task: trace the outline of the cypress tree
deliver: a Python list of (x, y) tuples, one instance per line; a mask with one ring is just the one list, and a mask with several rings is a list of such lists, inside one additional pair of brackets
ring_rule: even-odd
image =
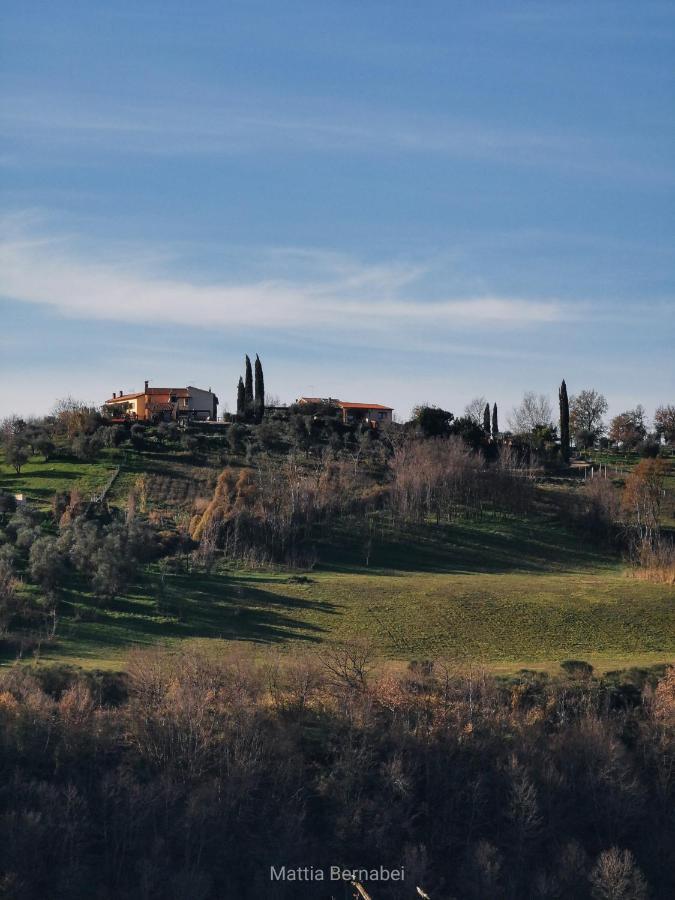
[(569, 406), (567, 390), (564, 378), (559, 389), (560, 417), (560, 431), (561, 451), (564, 461), (569, 460), (570, 450)]
[(244, 382), (245, 390), (245, 417), (249, 419), (253, 418), (254, 412), (254, 405), (253, 382), (252, 368), (250, 359), (248, 355), (245, 356), (245, 378)]
[(264, 387), (264, 379), (262, 365), (258, 355), (256, 353), (255, 368), (255, 396), (254, 400), (255, 416), (257, 422), (261, 422), (264, 415), (265, 404)]
[(245, 417), (245, 388), (243, 379), (240, 376), (237, 388), (237, 418), (242, 421)]
[(487, 403), (484, 410), (483, 419), (483, 429), (487, 436), (490, 437), (490, 408), (489, 403)]
[(492, 417), (492, 436), (495, 441), (499, 435), (498, 420), (498, 414), (497, 405), (495, 402), (493, 406)]

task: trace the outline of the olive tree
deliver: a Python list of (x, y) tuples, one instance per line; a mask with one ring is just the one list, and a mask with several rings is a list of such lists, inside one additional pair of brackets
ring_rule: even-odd
[(59, 549), (57, 539), (46, 535), (36, 539), (32, 544), (29, 553), (29, 568), (31, 579), (40, 585), (48, 593), (52, 593), (62, 579), (65, 572), (65, 563), (64, 558)]
[(22, 468), (29, 459), (29, 450), (27, 444), (18, 436), (14, 436), (5, 442), (4, 449), (6, 462), (13, 468), (17, 474), (20, 474)]

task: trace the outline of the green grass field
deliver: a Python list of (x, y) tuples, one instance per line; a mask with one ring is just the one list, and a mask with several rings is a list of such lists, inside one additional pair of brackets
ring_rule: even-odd
[(5, 463), (2, 453), (0, 451), (0, 490), (16, 494), (23, 494), (28, 501), (39, 506), (48, 506), (54, 493), (79, 490), (85, 498), (101, 490), (120, 463), (121, 455), (120, 451), (106, 450), (96, 462), (89, 462), (72, 459), (54, 459), (45, 462), (41, 456), (31, 457), (18, 474)]
[(98, 609), (88, 594), (73, 588), (68, 594), (56, 641), (43, 647), (42, 658), (90, 667), (123, 668), (125, 655), (133, 646), (194, 641), (217, 652), (231, 641), (259, 649), (267, 647), (319, 649), (326, 643), (357, 638), (369, 640), (377, 654), (385, 659), (442, 658), (479, 662), (496, 669), (553, 668), (565, 658), (582, 658), (605, 670), (675, 660), (675, 592), (666, 586), (637, 581), (627, 576), (621, 565), (582, 548), (560, 528), (552, 532), (550, 523), (506, 520), (498, 524), (446, 526), (429, 538), (411, 532), (401, 544), (375, 545), (369, 569), (359, 559), (358, 542), (333, 548), (332, 561), (302, 578), (288, 573), (227, 569), (209, 574), (162, 574), (152, 566), (128, 595)]
[[(565, 658), (583, 658), (603, 670), (675, 660), (675, 588), (632, 579), (619, 559), (588, 545), (554, 521), (543, 502), (540, 513), (528, 519), (506, 518), (413, 528), (395, 536), (382, 521), (371, 533), (372, 545), (366, 566), (366, 538), (345, 528), (343, 534), (317, 547), (322, 565), (302, 576), (286, 571), (247, 571), (223, 565), (208, 575), (198, 571), (161, 574), (159, 564), (147, 568), (127, 595), (102, 605), (75, 583), (64, 592), (56, 640), (42, 645), (40, 659), (99, 668), (123, 669), (129, 649), (160, 643), (196, 642), (216, 652), (233, 643), (261, 651), (269, 647), (320, 650), (328, 643), (356, 638), (368, 640), (381, 659), (404, 660), (440, 657), (477, 662), (496, 669), (554, 668)], [(117, 465), (122, 470), (110, 498), (120, 505), (139, 474), (147, 475), (148, 508), (188, 509), (195, 498), (211, 494), (216, 469), (205, 464), (193, 465), (183, 453), (145, 453), (109, 450), (96, 462), (31, 460), (17, 476), (5, 466), (0, 467), (0, 488), (23, 493), (31, 500), (46, 507), (53, 492), (78, 488), (85, 496), (102, 488)]]

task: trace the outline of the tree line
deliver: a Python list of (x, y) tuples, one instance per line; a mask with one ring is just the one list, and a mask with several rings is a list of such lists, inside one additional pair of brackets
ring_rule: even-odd
[(642, 404), (618, 414), (607, 423), (604, 418), (609, 407), (606, 397), (594, 388), (585, 389), (568, 397), (567, 385), (563, 379), (558, 392), (559, 410), (557, 418), (546, 394), (527, 391), (508, 417), (508, 430), (501, 434), (496, 419), (496, 403), (493, 408), (492, 429), (489, 425), (489, 405), (483, 396), (476, 397), (465, 408), (464, 416), (477, 425), (482, 425), (484, 431), (494, 439), (500, 437), (526, 439), (540, 450), (546, 446), (558, 448), (564, 460), (568, 459), (572, 444), (578, 449), (587, 449), (599, 444), (619, 445), (628, 450), (643, 450), (649, 452), (661, 442), (672, 446), (675, 442), (675, 404), (662, 404), (656, 408), (651, 431)]
[(233, 652), (218, 657), (144, 650), (131, 656), (127, 675), (77, 672), (66, 667), (14, 668), (0, 670), (0, 889), (7, 898), (192, 898), (285, 898), (329, 896), (331, 887), (270, 881), (270, 866), (405, 867), (405, 882), (365, 886), (375, 900), (413, 900), (418, 886), (429, 898), (580, 900), (664, 900), (675, 894), (672, 766), (675, 718), (675, 671), (618, 673), (599, 678), (587, 663), (569, 660), (558, 677), (525, 670), (504, 680), (454, 661), (417, 661), (398, 674), (377, 669), (366, 644), (346, 644), (303, 655), (250, 657)]

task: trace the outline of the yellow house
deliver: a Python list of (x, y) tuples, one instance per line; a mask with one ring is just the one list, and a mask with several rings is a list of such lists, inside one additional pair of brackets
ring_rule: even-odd
[(218, 397), (209, 389), (208, 391), (190, 386), (183, 388), (151, 388), (146, 380), (143, 392), (128, 393), (114, 392), (111, 398), (105, 401), (105, 406), (113, 407), (118, 406), (125, 408), (124, 417), (145, 421), (154, 421), (183, 418), (190, 418), (215, 420), (217, 416)]

